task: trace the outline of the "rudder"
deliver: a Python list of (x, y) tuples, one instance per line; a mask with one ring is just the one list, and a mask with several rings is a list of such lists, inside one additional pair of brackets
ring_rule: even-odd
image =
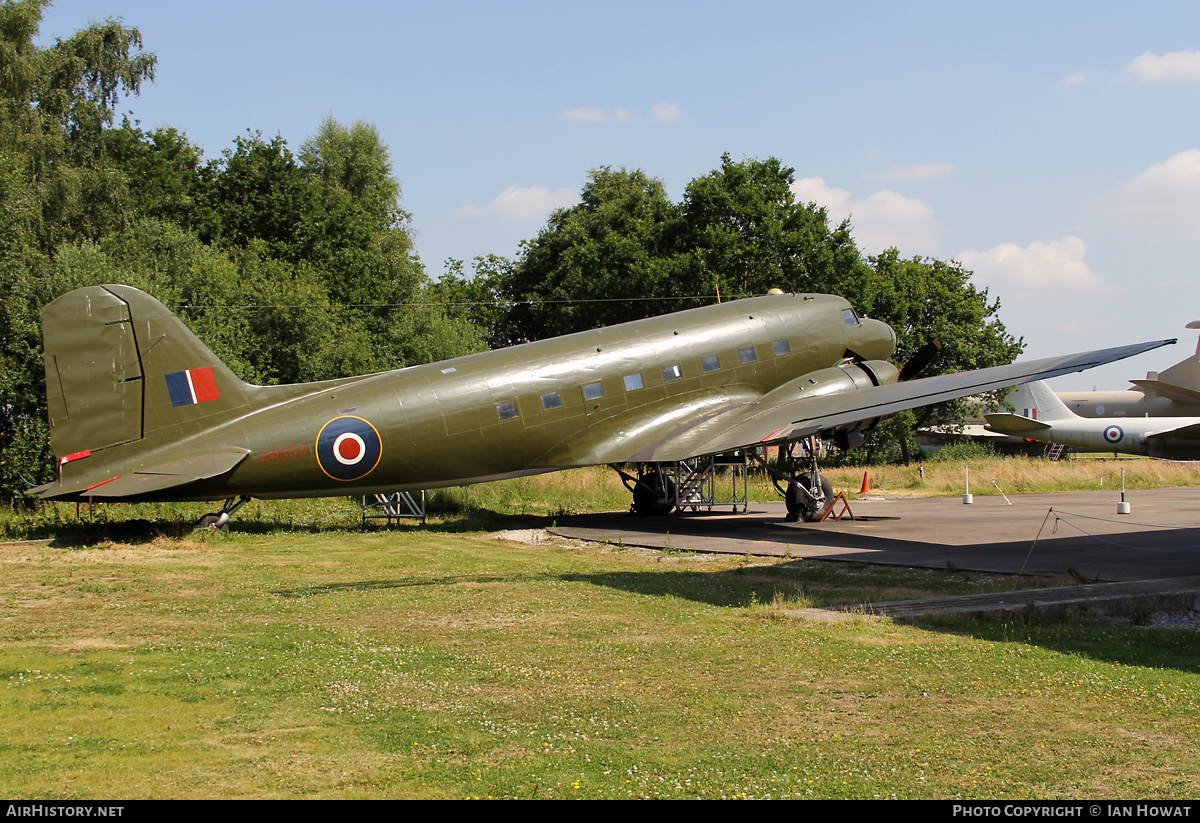
[(42, 322), (48, 410), (52, 448), (59, 457), (137, 441), (166, 429), (177, 429), (217, 415), (224, 415), (247, 404), (249, 386), (243, 383), (160, 302), (131, 286), (105, 285), (80, 288), (66, 294), (42, 308)]

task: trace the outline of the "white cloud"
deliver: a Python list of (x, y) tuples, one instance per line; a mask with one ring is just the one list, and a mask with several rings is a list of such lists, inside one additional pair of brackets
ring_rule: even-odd
[(821, 177), (800, 179), (792, 185), (792, 191), (800, 202), (813, 202), (826, 208), (831, 223), (836, 225), (849, 216), (851, 220), (854, 238), (861, 249), (868, 253), (878, 253), (893, 246), (899, 249), (902, 255), (931, 254), (937, 250), (942, 226), (932, 207), (918, 199), (907, 197), (889, 189), (883, 189), (862, 200), (852, 200), (850, 192), (827, 185)]
[(661, 102), (655, 104), (644, 114), (621, 107), (615, 108), (611, 114), (606, 109), (597, 107), (593, 108), (581, 107), (568, 110), (559, 115), (564, 119), (580, 123), (593, 124), (606, 122), (612, 119), (623, 122), (641, 120), (646, 118), (661, 123), (674, 123), (682, 117), (684, 111), (675, 103)]
[(1159, 55), (1148, 51), (1135, 59), (1124, 69), (1145, 82), (1156, 82), (1172, 79), (1200, 80), (1200, 51), (1184, 50)]
[(682, 111), (678, 105), (671, 103), (661, 102), (653, 105), (650, 109), (650, 117), (658, 122), (665, 123), (675, 122), (681, 117)]
[(1086, 260), (1086, 243), (1078, 236), (1066, 236), (1062, 240), (1045, 243), (1035, 242), (1024, 248), (1014, 243), (1000, 244), (987, 251), (965, 251), (958, 257), (964, 267), (973, 271), (975, 281), (1003, 299), (1023, 302), (1035, 299), (1063, 299), (1077, 296), (1111, 293), (1117, 290), (1091, 269)]
[(1132, 226), (1156, 232), (1169, 231), (1195, 236), (1200, 233), (1200, 149), (1191, 149), (1176, 154), (1164, 162), (1153, 166), (1116, 190), (1110, 200), (1110, 209)]
[(527, 222), (535, 222), (543, 218), (556, 208), (568, 208), (578, 202), (578, 192), (565, 188), (552, 191), (542, 186), (523, 187), (518, 185), (513, 185), (504, 190), (485, 207), (466, 205), (453, 210), (456, 217), (472, 218), (496, 216), (512, 220)]
[(844, 210), (845, 204), (849, 202), (851, 195), (849, 191), (827, 185), (822, 177), (807, 177), (794, 182), (791, 186), (791, 190), (799, 202), (805, 203), (814, 202), (818, 205), (826, 207), (832, 222), (839, 222), (848, 215), (848, 210)]
[(1067, 86), (1075, 86), (1083, 84), (1087, 79), (1090, 69), (1084, 69), (1070, 74), (1063, 79), (1063, 84)]
[(602, 108), (585, 108), (581, 107), (572, 109), (564, 112), (561, 116), (565, 119), (583, 123), (597, 123), (607, 121), (607, 114)]
[(948, 176), (954, 172), (956, 166), (951, 162), (945, 161), (943, 162), (918, 164), (909, 166), (893, 166), (877, 174), (867, 175), (866, 179), (884, 182), (902, 182), (915, 180), (930, 179)]

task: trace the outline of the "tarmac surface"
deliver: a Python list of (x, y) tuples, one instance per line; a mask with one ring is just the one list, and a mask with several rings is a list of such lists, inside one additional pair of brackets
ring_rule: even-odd
[(1200, 576), (1200, 488), (1127, 491), (1131, 514), (1116, 514), (1120, 492), (1106, 491), (1021, 495), (975, 496), (973, 505), (964, 505), (961, 498), (862, 499), (850, 502), (855, 520), (786, 524), (784, 503), (751, 504), (748, 514), (731, 514), (727, 506), (718, 511), (678, 514), (665, 517), (637, 517), (624, 512), (578, 515), (560, 519), (554, 533), (570, 538), (650, 548), (802, 558), (928, 568), (948, 568), (993, 573), (1069, 577), (1081, 582), (1136, 581)]

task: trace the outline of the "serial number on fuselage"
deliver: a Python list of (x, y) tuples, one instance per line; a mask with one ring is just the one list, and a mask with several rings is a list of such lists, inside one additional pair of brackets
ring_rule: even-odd
[(309, 454), (306, 444), (299, 444), (297, 445), (261, 453), (262, 463), (271, 463), (303, 457)]

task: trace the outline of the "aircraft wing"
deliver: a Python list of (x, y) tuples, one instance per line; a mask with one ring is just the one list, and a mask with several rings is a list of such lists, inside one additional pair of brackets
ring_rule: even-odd
[(798, 397), (801, 387), (794, 381), (747, 404), (719, 411), (671, 433), (626, 459), (639, 461), (671, 461), (799, 439), (826, 430), (911, 409), (1004, 388), (1033, 380), (1047, 379), (1109, 363), (1177, 342), (1170, 339), (1036, 360), (813, 397)]
[(1200, 443), (1200, 420), (1196, 423), (1152, 433), (1146, 435), (1148, 441), (1156, 441), (1168, 445), (1188, 444), (1192, 445)]

